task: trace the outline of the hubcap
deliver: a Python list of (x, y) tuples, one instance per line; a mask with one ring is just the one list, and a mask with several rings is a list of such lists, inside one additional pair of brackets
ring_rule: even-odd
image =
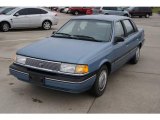
[(140, 50), (141, 49), (137, 48), (136, 55), (136, 59), (138, 62), (140, 55)]
[(76, 10), (75, 15), (78, 15), (78, 12)]
[(100, 75), (99, 78), (99, 90), (101, 91), (105, 88), (107, 80), (107, 74), (106, 70), (103, 70)]
[(4, 24), (3, 27), (3, 31), (8, 31), (9, 29), (9, 25), (8, 24)]
[(43, 25), (44, 28), (46, 29), (50, 29), (51, 26), (49, 22), (45, 22)]

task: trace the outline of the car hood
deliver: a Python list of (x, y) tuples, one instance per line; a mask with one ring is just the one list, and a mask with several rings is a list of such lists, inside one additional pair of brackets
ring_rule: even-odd
[(79, 63), (80, 59), (87, 56), (94, 56), (107, 45), (107, 42), (97, 42), (78, 40), (74, 39), (54, 38), (50, 37), (40, 41), (36, 42), (21, 49), (17, 51), (17, 54), (26, 56), (41, 59), (55, 61), (71, 63)]

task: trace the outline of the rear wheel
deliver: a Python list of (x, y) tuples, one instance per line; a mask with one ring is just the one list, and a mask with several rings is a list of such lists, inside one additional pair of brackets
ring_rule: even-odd
[(2, 22), (4, 23), (1, 23), (0, 27), (1, 31), (5, 32), (9, 31), (10, 27), (10, 25), (6, 22)]
[(145, 18), (149, 18), (150, 17), (148, 13), (147, 15), (146, 13)]
[(74, 14), (75, 15), (79, 15), (79, 11), (75, 11)]
[(139, 60), (140, 56), (140, 47), (137, 47), (137, 48), (136, 52), (134, 56), (130, 61), (131, 64), (137, 64)]
[(51, 22), (49, 21), (44, 21), (42, 24), (42, 28), (45, 30), (47, 30), (51, 29)]
[(104, 92), (107, 84), (108, 78), (108, 70), (107, 66), (103, 65), (100, 69), (97, 74), (95, 83), (94, 84), (91, 89), (91, 93), (95, 96), (97, 97), (101, 96)]

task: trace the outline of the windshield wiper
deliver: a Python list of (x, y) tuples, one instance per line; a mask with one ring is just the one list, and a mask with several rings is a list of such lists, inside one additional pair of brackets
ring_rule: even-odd
[(72, 36), (70, 34), (64, 33), (55, 33), (55, 35), (58, 34), (68, 36)]
[(68, 37), (66, 38), (71, 38), (73, 37), (69, 34), (65, 33), (56, 33), (51, 36), (52, 37), (66, 37), (64, 38)]
[(95, 38), (89, 36), (81, 35), (73, 35), (74, 37), (83, 38), (95, 40)]
[(93, 37), (84, 35), (71, 35), (74, 37), (81, 39), (85, 39), (85, 40), (98, 42), (104, 42), (99, 40), (98, 40)]

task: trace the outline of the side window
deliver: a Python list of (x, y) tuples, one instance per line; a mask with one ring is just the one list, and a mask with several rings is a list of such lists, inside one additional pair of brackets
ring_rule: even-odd
[(120, 7), (117, 8), (118, 11), (122, 11), (123, 9)]
[(139, 11), (139, 7), (135, 7), (134, 9), (137, 13)]
[(45, 14), (48, 13), (44, 10), (36, 8), (28, 8), (28, 14), (30, 15), (41, 14)]
[(134, 29), (130, 21), (128, 20), (123, 20), (123, 22), (125, 26), (127, 34), (128, 35), (134, 32)]
[(103, 7), (103, 10), (117, 10), (117, 8), (115, 7)]
[(33, 8), (29, 8), (28, 10), (28, 14), (31, 15), (38, 14), (38, 13), (37, 9)]
[(121, 22), (116, 22), (115, 27), (115, 36), (118, 37), (119, 36), (124, 37), (124, 30), (122, 25)]
[(47, 11), (40, 9), (39, 8), (39, 13), (42, 14), (44, 14), (49, 13)]
[(18, 15), (28, 15), (28, 9), (22, 9), (17, 12), (18, 13), (20, 14)]

